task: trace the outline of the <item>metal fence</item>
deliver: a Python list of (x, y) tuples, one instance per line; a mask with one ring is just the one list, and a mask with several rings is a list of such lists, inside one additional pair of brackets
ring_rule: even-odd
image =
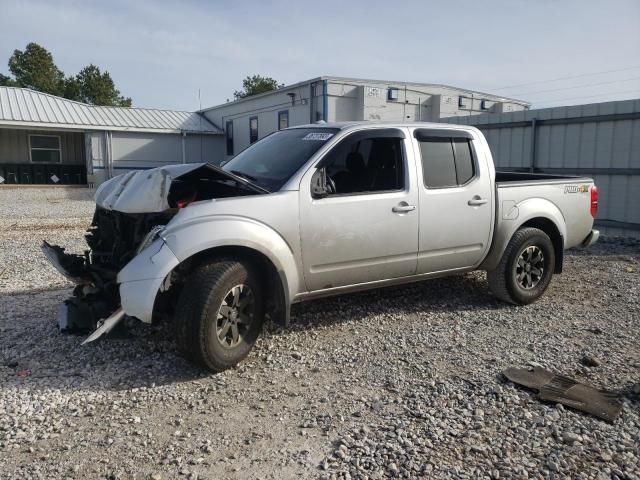
[(541, 109), (507, 113), (447, 118), (443, 122), (472, 125), (480, 129), (486, 135), (497, 169), (509, 171), (519, 171), (588, 176), (594, 178), (599, 190), (599, 210), (596, 223), (607, 235), (640, 237), (640, 99), (602, 103)]

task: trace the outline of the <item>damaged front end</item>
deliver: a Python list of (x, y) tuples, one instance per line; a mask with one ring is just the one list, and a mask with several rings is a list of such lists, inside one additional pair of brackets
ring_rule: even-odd
[(100, 327), (101, 320), (107, 318), (120, 307), (120, 299), (117, 277), (118, 272), (144, 248), (154, 240), (178, 209), (173, 209), (160, 213), (148, 213), (130, 214), (107, 210), (98, 206), (94, 214), (93, 220), (85, 236), (89, 249), (82, 255), (66, 253), (64, 248), (44, 242), (41, 247), (42, 251), (56, 269), (63, 275), (76, 284), (72, 296), (61, 305), (58, 314), (58, 325), (61, 332), (74, 333), (85, 333)]
[(41, 247), (44, 254), (55, 268), (68, 279), (76, 284), (72, 296), (58, 308), (58, 325), (61, 332), (80, 333), (94, 332), (85, 342), (93, 340), (115, 328), (126, 315), (121, 306), (119, 286), (117, 282), (118, 273), (134, 258), (160, 236), (163, 229), (179, 211), (194, 202), (219, 198), (267, 193), (265, 190), (209, 164), (192, 164), (157, 168), (145, 171), (134, 171), (114, 178), (102, 184), (95, 194), (96, 208), (92, 222), (85, 235), (88, 248), (83, 255), (67, 253), (64, 248), (44, 242)]

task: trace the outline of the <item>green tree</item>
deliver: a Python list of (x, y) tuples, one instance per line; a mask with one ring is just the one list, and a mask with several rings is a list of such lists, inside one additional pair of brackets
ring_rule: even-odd
[(24, 51), (15, 50), (9, 61), (9, 68), (14, 78), (0, 74), (0, 86), (14, 86), (27, 88), (95, 105), (131, 107), (132, 102), (131, 98), (121, 96), (108, 72), (101, 72), (97, 66), (91, 64), (84, 68), (75, 76), (65, 77), (64, 73), (55, 65), (51, 53), (38, 44), (31, 42), (26, 47)]
[(115, 88), (115, 85), (110, 75), (107, 71), (101, 72), (98, 66), (91, 64), (84, 68), (74, 77), (67, 79), (65, 83), (65, 97), (94, 105), (109, 106), (119, 106), (130, 107), (132, 103), (131, 98), (126, 98), (120, 95), (120, 91)]
[(236, 100), (254, 95), (271, 91), (284, 87), (284, 84), (279, 84), (278, 81), (270, 77), (264, 77), (260, 75), (254, 75), (252, 76), (248, 76), (242, 81), (243, 89), (240, 91), (235, 91), (234, 96)]
[(76, 101), (82, 101), (80, 89), (80, 85), (76, 78), (77, 77), (67, 77), (64, 82), (64, 89), (63, 96), (64, 98)]
[(17, 82), (9, 77), (5, 75), (0, 73), (0, 86), (17, 86)]
[(55, 95), (62, 95), (64, 91), (64, 73), (55, 65), (51, 53), (41, 46), (31, 41), (26, 47), (24, 51), (16, 49), (8, 62), (9, 68), (15, 79), (15, 85)]

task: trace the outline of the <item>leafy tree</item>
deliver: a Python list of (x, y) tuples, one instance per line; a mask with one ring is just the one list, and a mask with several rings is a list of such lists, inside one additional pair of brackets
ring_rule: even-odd
[(76, 78), (77, 77), (66, 77), (64, 84), (64, 91), (62, 96), (67, 99), (78, 101), (83, 101), (81, 96), (80, 85)]
[(35, 43), (31, 42), (26, 47), (24, 51), (16, 49), (8, 61), (9, 68), (15, 79), (16, 85), (55, 95), (62, 95), (64, 91), (64, 74), (54, 63), (52, 55), (46, 49)]
[(264, 77), (260, 75), (254, 75), (252, 76), (248, 76), (242, 81), (243, 89), (240, 91), (235, 91), (234, 96), (236, 100), (254, 95), (271, 91), (284, 87), (284, 84), (279, 84), (278, 81), (270, 77)]
[(0, 86), (17, 86), (17, 82), (9, 77), (5, 75), (0, 73)]
[(95, 105), (131, 107), (132, 99), (121, 96), (108, 72), (101, 72), (97, 66), (91, 64), (84, 68), (75, 76), (65, 77), (64, 73), (55, 65), (51, 53), (38, 44), (32, 42), (27, 45), (24, 51), (15, 50), (9, 61), (9, 68), (15, 79), (0, 73), (0, 86), (14, 86), (23, 87)]
[(130, 107), (132, 103), (131, 98), (126, 98), (120, 95), (120, 91), (115, 88), (115, 85), (110, 75), (107, 71), (101, 72), (98, 66), (91, 64), (84, 68), (74, 77), (67, 79), (65, 83), (65, 97), (94, 105), (111, 106), (119, 106)]

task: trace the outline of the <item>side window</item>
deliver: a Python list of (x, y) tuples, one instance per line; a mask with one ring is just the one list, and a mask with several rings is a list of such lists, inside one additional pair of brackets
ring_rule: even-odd
[(233, 131), (233, 121), (227, 121), (226, 124), (226, 152), (227, 156), (233, 156), (234, 154)]
[(424, 138), (419, 141), (422, 161), (424, 181), (426, 186), (432, 188), (437, 188), (453, 186), (457, 184), (454, 157), (450, 138), (444, 138), (434, 137), (432, 138)]
[(258, 117), (252, 117), (249, 119), (250, 135), (250, 143), (255, 143), (258, 139)]
[(289, 111), (285, 110), (283, 111), (278, 112), (278, 130), (280, 130), (285, 129), (289, 127)]
[(464, 138), (434, 137), (423, 137), (418, 138), (421, 153), (424, 182), (428, 188), (443, 188), (463, 185), (473, 178), (475, 174), (475, 167), (471, 148), (470, 139)]
[(389, 136), (377, 137), (373, 136), (365, 137), (355, 134), (340, 142), (328, 155), (325, 159), (327, 177), (335, 183), (336, 195), (344, 194), (367, 193), (400, 190), (404, 189), (404, 155), (402, 138)]
[(454, 148), (454, 152), (457, 180), (458, 185), (463, 185), (473, 178), (475, 174), (474, 163), (471, 148), (470, 140), (463, 138), (452, 138), (452, 144)]

